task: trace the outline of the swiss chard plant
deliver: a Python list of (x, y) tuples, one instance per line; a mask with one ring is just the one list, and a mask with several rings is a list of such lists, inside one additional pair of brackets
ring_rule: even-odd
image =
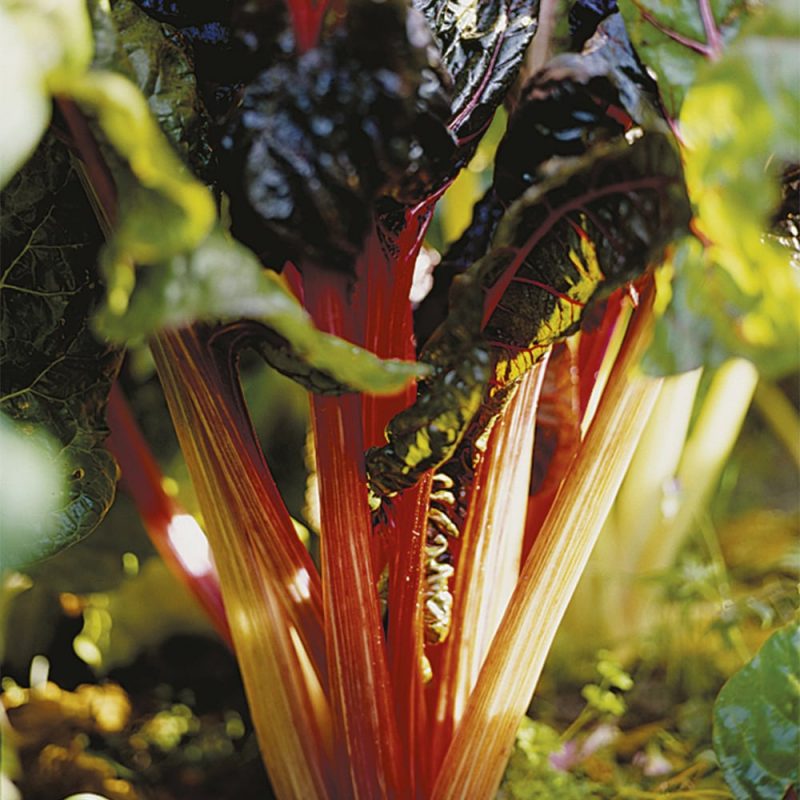
[[(596, 541), (635, 574), (668, 566), (718, 475), (761, 375), (774, 379), (798, 368), (800, 97), (795, 57), (800, 20), (794, 3), (597, 1), (305, 0), (4, 0), (0, 6), (2, 236), (0, 390), (3, 447), (36, 445), (61, 471), (35, 514), (4, 517), (3, 568), (52, 555), (92, 533), (113, 502), (119, 472), (162, 556), (194, 592), (238, 658), (265, 766), (278, 797), (492, 797), (549, 650)], [(249, 350), (308, 390), (322, 544), (316, 560), (303, 545), (259, 445), (239, 381), (240, 358)], [(199, 527), (163, 490), (161, 476), (115, 381), (126, 347), (149, 345), (198, 500), (216, 568), (193, 568), (174, 532)], [(475, 204), (471, 221), (429, 276), (425, 239), (437, 205), (470, 162), (493, 120), (508, 115), (489, 186)], [(586, 620), (641, 629), (649, 600), (633, 585), (624, 598), (585, 604)], [(734, 795), (746, 798), (742, 747), (722, 720), (720, 758)], [(659, 513), (665, 479), (677, 475), (684, 488), (677, 512)], [(688, 436), (702, 369), (712, 377)], [(790, 791), (795, 775), (769, 785)], [(743, 677), (725, 691), (745, 692)]]

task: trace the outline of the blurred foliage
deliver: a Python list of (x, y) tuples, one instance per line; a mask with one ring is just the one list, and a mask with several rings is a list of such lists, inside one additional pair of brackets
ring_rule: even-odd
[(91, 61), (93, 48), (91, 27), (84, 0), (67, 0), (57, 3), (34, 0), (26, 3), (4, 3), (0, 11), (0, 66), (5, 112), (0, 119), (0, 187), (4, 187), (34, 151), (50, 120), (51, 114), (51, 84), (58, 79), (67, 79), (84, 71)]
[[(698, 65), (680, 111), (679, 128), (682, 139), (687, 184), (696, 215), (694, 225), (701, 238), (677, 242), (670, 269), (674, 271), (671, 294), (662, 293), (662, 312), (647, 367), (654, 372), (682, 371), (699, 365), (718, 366), (733, 355), (750, 359), (764, 375), (782, 376), (798, 368), (800, 331), (799, 317), (785, 310), (800, 307), (800, 293), (796, 272), (796, 242), (763, 235), (787, 216), (795, 226), (798, 209), (796, 180), (785, 187), (786, 201), (781, 196), (783, 171), (800, 160), (796, 123), (800, 115), (800, 84), (794, 56), (800, 35), (800, 13), (795, 3), (777, 3), (754, 12), (739, 27), (738, 35), (718, 53)], [(672, 42), (670, 49), (678, 47), (697, 60), (697, 54)], [(720, 13), (740, 13), (727, 7)]]
[(676, 119), (686, 93), (694, 83), (713, 49), (735, 35), (741, 25), (748, 3), (741, 0), (710, 0), (707, 5), (718, 28), (719, 41), (711, 41), (699, 3), (694, 0), (680, 0), (676, 2), (660, 0), (620, 0), (619, 7), (625, 19), (631, 38), (644, 62), (657, 74), (661, 87), (661, 93), (667, 112)]
[[(124, 580), (115, 591), (104, 593), (93, 593), (79, 598), (77, 602), (82, 614), (83, 628), (74, 640), (73, 646), (77, 655), (101, 675), (118, 666), (130, 663), (143, 648), (152, 648), (176, 633), (205, 633), (212, 635), (212, 625), (186, 589), (180, 585), (160, 558), (150, 558), (140, 567), (136, 561), (131, 571), (135, 573)], [(158, 614), (142, 615), (140, 609), (151, 597), (158, 597), (160, 606)]]
[(190, 690), (176, 697), (164, 686), (135, 706), (130, 696), (117, 683), (78, 686), (75, 691), (67, 691), (50, 681), (25, 690), (10, 679), (4, 679), (0, 702), (8, 715), (3, 723), (4, 740), (15, 748), (18, 767), (16, 775), (24, 800), (52, 800), (73, 792), (94, 792), (109, 800), (165, 800), (189, 797), (199, 800), (219, 798), (221, 790), (242, 798), (271, 798), (251, 730), (237, 710), (202, 712)]
[(0, 529), (3, 533), (0, 555), (0, 574), (6, 569), (28, 562), (38, 554), (43, 534), (53, 522), (63, 490), (64, 476), (51, 455), (57, 449), (45, 433), (14, 422), (0, 412), (0, 451), (4, 452), (0, 473)]

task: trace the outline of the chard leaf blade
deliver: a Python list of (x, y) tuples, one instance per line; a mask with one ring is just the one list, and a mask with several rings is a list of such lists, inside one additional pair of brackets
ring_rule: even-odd
[(421, 373), (420, 365), (396, 360), (382, 360), (365, 350), (315, 328), (309, 316), (276, 273), (264, 269), (253, 253), (217, 227), (193, 252), (176, 256), (155, 268), (143, 271), (126, 313), (116, 316), (106, 308), (98, 316), (97, 323), (103, 333), (119, 343), (149, 336), (164, 328), (177, 328), (196, 321), (230, 321), (244, 318), (263, 324), (276, 333), (277, 338), (249, 327), (243, 343), (253, 345), (279, 369), (315, 391), (336, 392), (356, 390), (379, 394), (396, 392)]
[(471, 0), (467, 2), (451, 0), (414, 0), (415, 7), (423, 13), (442, 51), (442, 62), (454, 80), (451, 129), (461, 144), (458, 161), (464, 163), (473, 149), (472, 145), (487, 125), (516, 77), (528, 46), (536, 30), (539, 4), (537, 0)]
[(42, 426), (60, 445), (51, 454), (59, 469), (70, 477), (54, 518), (44, 525), (27, 551), (31, 559), (47, 556), (87, 535), (100, 522), (114, 498), (117, 466), (102, 444), (106, 434), (104, 411), (110, 387), (119, 366), (120, 352), (96, 338), (89, 329), (88, 318), (99, 299), (100, 292), (94, 268), (102, 237), (66, 149), (51, 135), (45, 139), (35, 155), (4, 190), (0, 220), (2, 279), (0, 286), (0, 408), (13, 419), (27, 427)]

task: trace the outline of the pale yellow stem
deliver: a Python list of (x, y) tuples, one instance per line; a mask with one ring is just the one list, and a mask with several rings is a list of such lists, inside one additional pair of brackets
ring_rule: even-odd
[(469, 701), (441, 769), (433, 793), (433, 799), (456, 798), (479, 800), (495, 796), (518, 726), (538, 682), (547, 655), (566, 608), (618, 490), (661, 387), (661, 380), (643, 376), (636, 369), (652, 333), (652, 305), (648, 302), (641, 307), (586, 438), (533, 547)]
[(546, 360), (527, 373), (492, 432), (481, 475), (483, 480), (474, 510), (470, 514), (464, 530), (470, 552), (462, 552), (462, 562), (476, 568), (459, 570), (454, 588), (457, 602), (453, 625), (459, 646), (451, 652), (457, 662), (447, 686), (448, 691), (443, 699), (453, 722), (457, 723), (463, 714), (467, 700), (474, 686), (488, 650), (514, 589), (519, 572), (528, 496), (535, 424), (535, 411), (545, 370)]
[(666, 378), (627, 472), (614, 505), (567, 613), (567, 627), (574, 634), (591, 635), (591, 647), (610, 645), (619, 640), (628, 638), (639, 629), (643, 610), (642, 598), (638, 596), (635, 570), (641, 552), (648, 547), (652, 537), (664, 535), (661, 524), (670, 511), (669, 501), (674, 495), (675, 478), (685, 443), (701, 370)]
[(699, 415), (682, 454), (676, 477), (678, 511), (672, 516), (665, 516), (642, 549), (634, 571), (639, 575), (668, 569), (675, 561), (678, 552), (716, 485), (738, 436), (755, 390), (758, 378), (755, 367), (747, 360), (733, 359), (724, 364), (715, 374)]
[(674, 490), (673, 486), (684, 449), (693, 407), (702, 371), (698, 369), (666, 378), (658, 400), (632, 460), (614, 507), (618, 538), (615, 565), (621, 573), (631, 571), (638, 562), (640, 554), (670, 510), (669, 506)]

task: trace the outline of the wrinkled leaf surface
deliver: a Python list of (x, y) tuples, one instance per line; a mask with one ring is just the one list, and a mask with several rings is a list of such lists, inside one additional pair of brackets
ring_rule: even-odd
[(724, 685), (714, 705), (714, 748), (727, 783), (737, 800), (747, 800), (756, 797), (766, 800), (783, 800), (791, 786), (800, 789), (800, 637), (800, 625), (794, 623), (772, 635), (754, 658)]
[(65, 147), (49, 136), (29, 163), (4, 190), (0, 220), (2, 272), (0, 287), (0, 406), (10, 416), (23, 424), (40, 425), (60, 442), (62, 449), (54, 454), (58, 465), (68, 476), (68, 487), (55, 518), (42, 528), (30, 555), (41, 558), (84, 537), (99, 523), (114, 498), (117, 466), (102, 444), (106, 434), (104, 411), (110, 385), (119, 366), (120, 354), (93, 336), (87, 321), (97, 302), (100, 291), (94, 269), (102, 237)]

